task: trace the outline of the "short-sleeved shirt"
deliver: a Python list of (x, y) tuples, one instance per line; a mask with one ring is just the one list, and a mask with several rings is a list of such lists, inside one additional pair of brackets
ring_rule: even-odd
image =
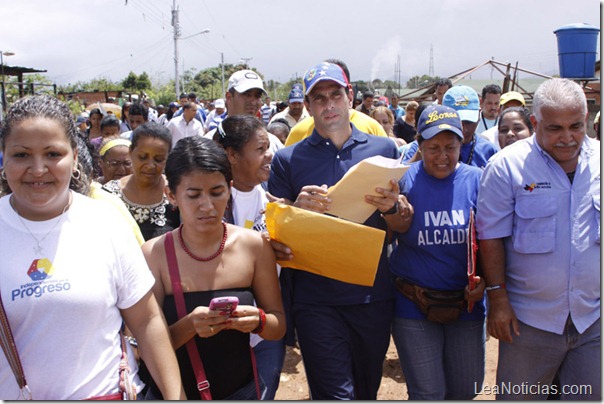
[[(268, 187), (272, 195), (295, 201), (303, 186), (325, 184), (331, 186), (338, 182), (351, 167), (366, 158), (378, 155), (390, 158), (399, 158), (399, 151), (390, 139), (372, 136), (362, 132), (351, 124), (352, 134), (341, 149), (337, 149), (329, 139), (325, 139), (314, 130), (311, 136), (296, 144), (278, 151), (274, 157)], [(394, 290), (388, 274), (388, 264), (384, 245), (373, 287), (355, 285), (338, 281), (303, 271), (294, 271), (294, 302), (303, 303), (337, 305), (360, 304), (393, 299)], [(386, 223), (377, 210), (363, 225), (386, 230)], [(325, 243), (325, 254), (329, 254), (329, 244)]]
[[(438, 179), (430, 175), (424, 170), (423, 162), (419, 161), (412, 164), (399, 184), (401, 191), (414, 208), (414, 215), (410, 229), (404, 233), (395, 233), (398, 243), (390, 257), (391, 270), (395, 275), (421, 287), (438, 290), (463, 290), (468, 283), (467, 270), (467, 232), (471, 210), (475, 210), (478, 191), (482, 169), (459, 163), (454, 173), (443, 179)], [(395, 312), (397, 317), (425, 320), (425, 316), (414, 303), (401, 294), (397, 293)], [(484, 318), (484, 305), (482, 301), (476, 303), (471, 313), (463, 311), (460, 320), (478, 320)]]
[(534, 135), (505, 148), (492, 158), (484, 172), (478, 197), (477, 216), (477, 230), (479, 239), (503, 239), (505, 250), (505, 271), (508, 296), (517, 317), (521, 321), (533, 327), (562, 335), (569, 313), (578, 331), (582, 333), (600, 317), (600, 143), (585, 136), (572, 184), (561, 166), (539, 146)]
[(200, 123), (197, 119), (193, 119), (188, 122), (185, 120), (183, 115), (175, 117), (168, 122), (167, 127), (169, 129), (172, 136), (172, 147), (174, 147), (179, 140), (186, 137), (197, 136), (203, 136), (204, 132), (202, 123)]
[[(121, 353), (119, 332), (123, 321), (120, 311), (132, 307), (151, 290), (154, 280), (143, 256), (140, 247), (124, 219), (107, 202), (94, 200), (73, 192), (72, 206), (59, 217), (44, 221), (30, 221), (19, 216), (10, 205), (11, 194), (0, 199), (0, 252), (3, 261), (0, 270), (0, 287), (3, 302), (31, 393), (36, 400), (76, 400), (118, 392), (118, 369)], [(0, 395), (2, 399), (16, 400), (19, 396), (19, 388), (4, 353), (0, 353)], [(144, 387), (136, 375), (137, 367), (134, 355), (129, 351), (129, 361), (137, 392)], [(43, 250), (34, 253), (35, 239), (39, 240)]]

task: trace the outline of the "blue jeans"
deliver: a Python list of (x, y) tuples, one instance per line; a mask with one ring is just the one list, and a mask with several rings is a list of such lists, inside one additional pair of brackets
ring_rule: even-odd
[(545, 400), (549, 394), (548, 388), (557, 372), (559, 377), (560, 399), (581, 400), (601, 400), (601, 358), (600, 323), (599, 319), (580, 335), (569, 317), (563, 335), (540, 330), (519, 321), (520, 336), (513, 335), (513, 343), (499, 342), (499, 357), (497, 373), (497, 385), (499, 392), (496, 399), (519, 400)]
[(253, 348), (256, 359), (257, 369), (259, 376), (263, 381), (266, 386), (266, 392), (262, 400), (274, 400), (275, 395), (279, 385), (281, 372), (283, 367), (285, 355), (285, 343), (284, 339), (274, 341), (262, 340)]
[(408, 388), (409, 400), (471, 400), (481, 391), (485, 370), (485, 321), (459, 321), (443, 324), (423, 320), (395, 318), (392, 333)]

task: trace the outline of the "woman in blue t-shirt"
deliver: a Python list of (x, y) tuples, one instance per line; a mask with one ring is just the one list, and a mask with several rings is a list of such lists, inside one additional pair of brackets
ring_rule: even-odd
[(389, 258), (397, 289), (393, 335), (407, 384), (410, 399), (438, 400), (447, 399), (472, 399), (480, 392), (484, 378), (485, 356), (484, 303), (483, 299), (484, 283), (476, 277), (476, 287), (470, 292), (468, 287), (467, 256), (468, 225), (471, 211), (475, 209), (482, 170), (459, 162), (459, 156), (463, 137), (461, 123), (456, 111), (447, 107), (436, 105), (427, 107), (422, 113), (418, 125), (418, 142), (422, 160), (413, 164), (399, 183), (401, 192), (412, 206), (412, 217), (408, 211), (402, 212), (404, 225), (395, 228), (397, 245)]

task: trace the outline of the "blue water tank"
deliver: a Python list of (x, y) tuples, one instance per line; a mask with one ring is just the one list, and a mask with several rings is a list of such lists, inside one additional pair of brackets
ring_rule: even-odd
[(576, 23), (563, 26), (554, 31), (557, 37), (560, 76), (564, 78), (594, 78), (598, 36), (600, 29), (585, 23)]

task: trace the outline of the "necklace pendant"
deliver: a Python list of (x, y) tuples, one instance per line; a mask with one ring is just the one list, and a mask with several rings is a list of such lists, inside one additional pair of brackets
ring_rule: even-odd
[(40, 245), (41, 244), (37, 244), (37, 245), (33, 247), (35, 255), (40, 256), (42, 255), (43, 249)]

